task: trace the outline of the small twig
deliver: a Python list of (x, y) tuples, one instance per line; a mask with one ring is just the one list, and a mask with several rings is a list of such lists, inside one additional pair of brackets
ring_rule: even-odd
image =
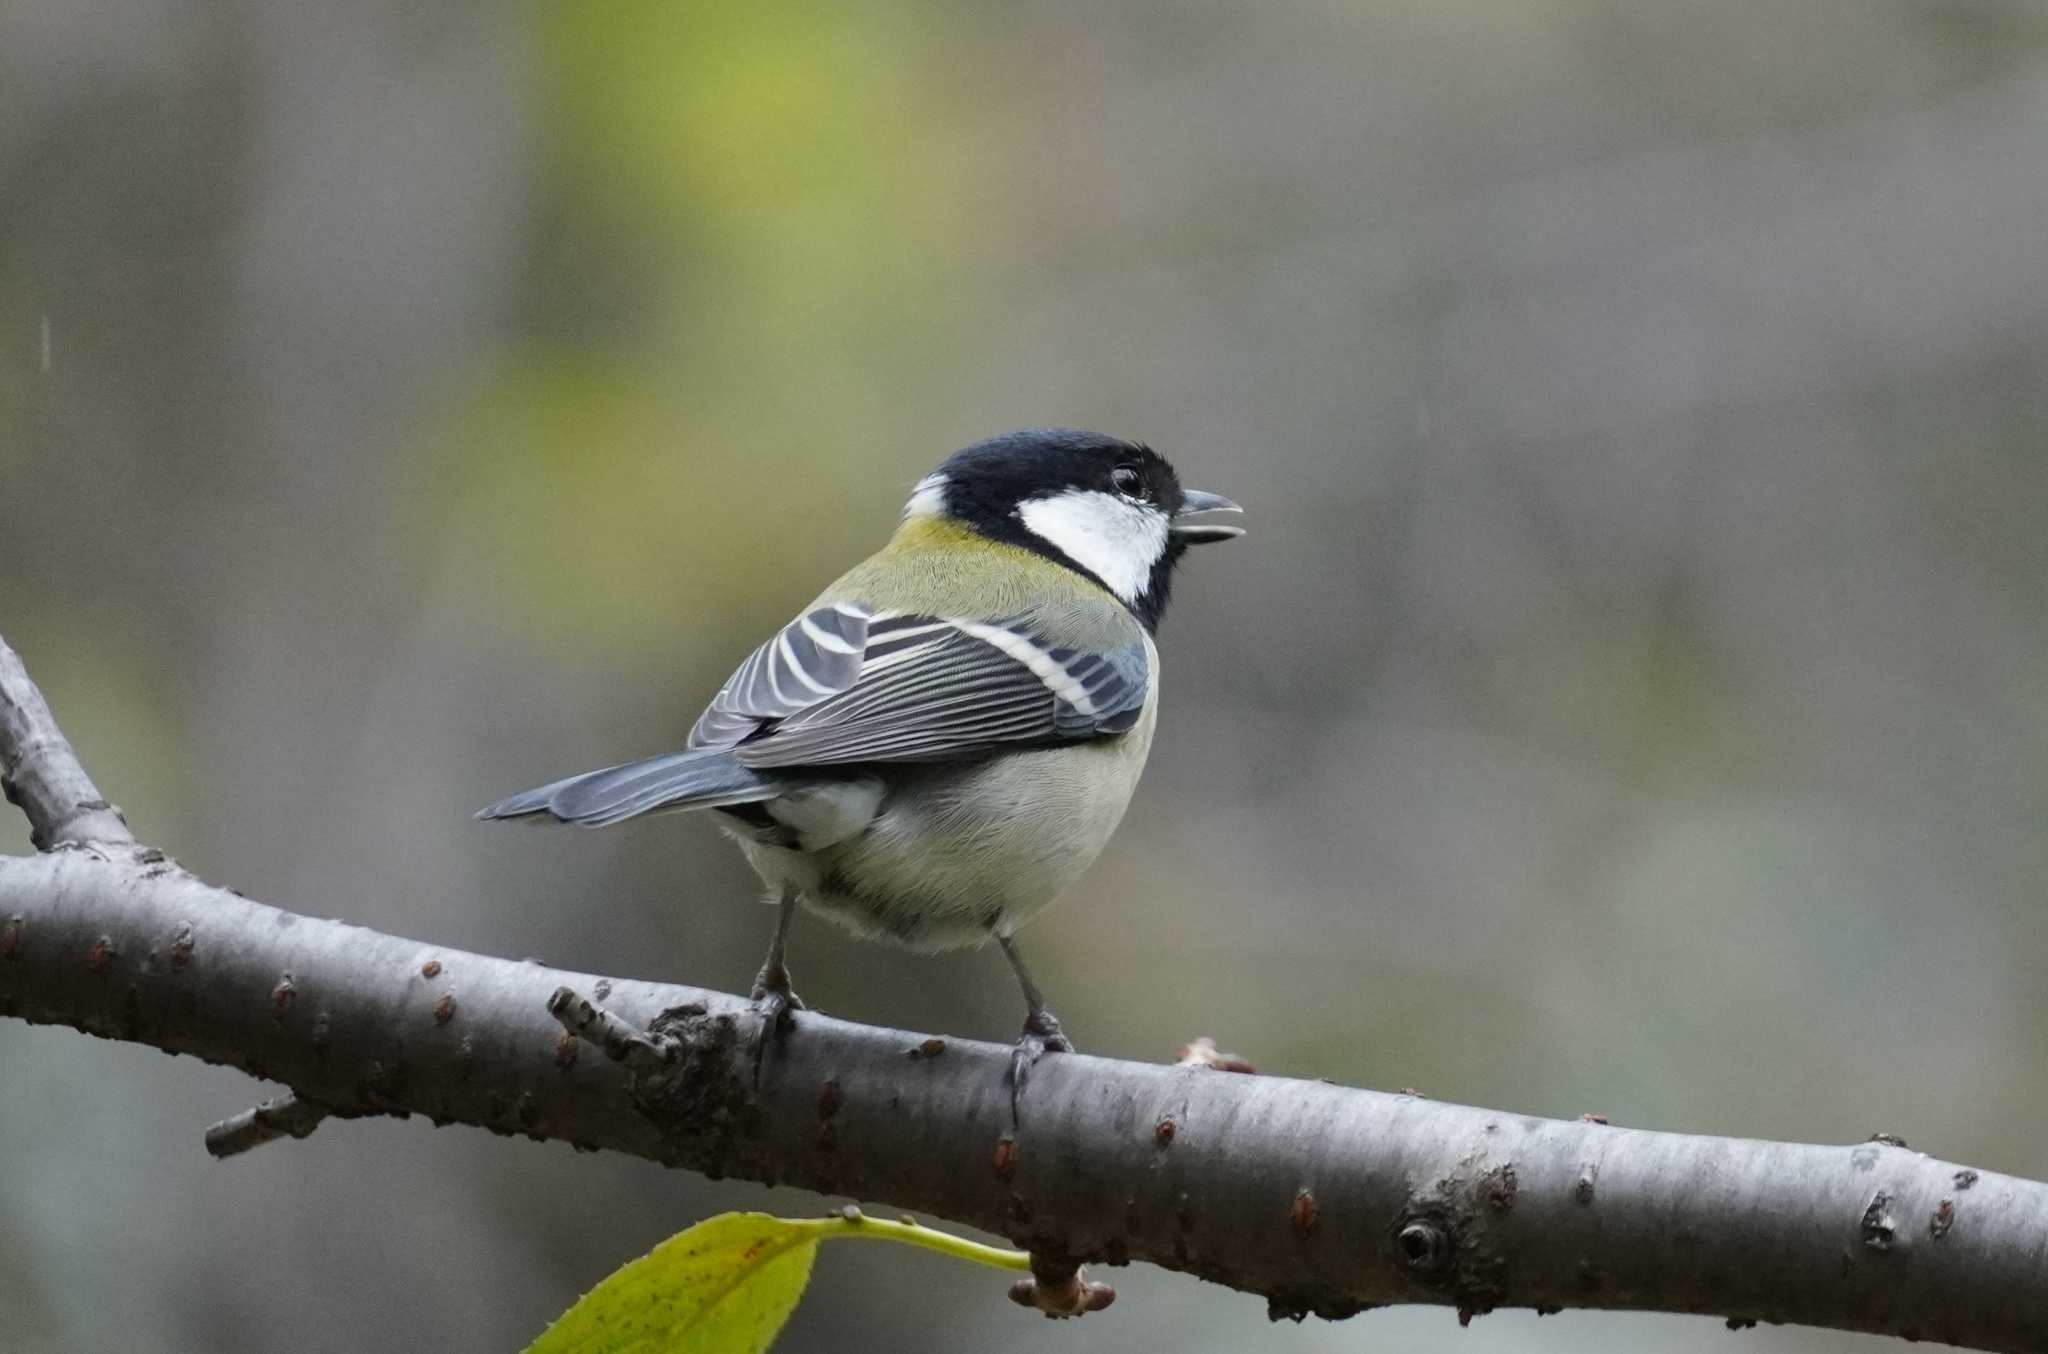
[(32, 845), (45, 852), (63, 843), (130, 844), (135, 840), (119, 811), (108, 803), (88, 776), (17, 654), (0, 638), (0, 793), (22, 809), (30, 824)]
[(650, 1070), (666, 1064), (671, 1056), (670, 1046), (621, 1017), (600, 1007), (565, 985), (556, 989), (547, 1002), (547, 1010), (563, 1027), (578, 1037), (603, 1049), (608, 1057), (638, 1071)]
[(1060, 1262), (1033, 1254), (1031, 1261), (1033, 1277), (1016, 1281), (1009, 1289), (1010, 1299), (1020, 1305), (1034, 1308), (1050, 1318), (1069, 1318), (1103, 1310), (1116, 1300), (1116, 1291), (1111, 1285), (1089, 1281), (1083, 1269), (1069, 1262)]
[(326, 1110), (298, 1099), (294, 1094), (288, 1092), (210, 1126), (205, 1130), (205, 1144), (209, 1153), (217, 1159), (225, 1159), (279, 1138), (303, 1139), (311, 1134), (328, 1115)]

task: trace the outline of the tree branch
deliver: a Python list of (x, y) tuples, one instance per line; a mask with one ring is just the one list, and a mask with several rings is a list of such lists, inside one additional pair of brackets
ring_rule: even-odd
[(88, 777), (16, 653), (0, 639), (0, 794), (22, 809), (30, 824), (32, 845), (45, 852), (65, 843), (100, 842), (123, 845), (134, 840), (118, 810), (108, 803)]
[(684, 987), (590, 976), (441, 948), (273, 908), (207, 885), (133, 840), (83, 776), (13, 656), (0, 643), (0, 756), (43, 841), (85, 841), (96, 848), (0, 860), (0, 1013), (228, 1063), (292, 1088), (295, 1106), (264, 1105), (216, 1129), (233, 1141), (308, 1131), (321, 1115), (411, 1114), (631, 1154), (687, 1169), (882, 1201), (1009, 1236), (1051, 1276), (1076, 1262), (1144, 1260), (1266, 1296), (1274, 1316), (1345, 1316), (1382, 1303), (1433, 1301), (1476, 1315), (1499, 1307), (1649, 1309), (1903, 1335), (1992, 1350), (2038, 1350), (2048, 1338), (2048, 1186), (1946, 1163), (1889, 1143), (1813, 1146), (1668, 1134), (1532, 1117), (1314, 1083), (1060, 1054), (1038, 1065), (1013, 1126), (1004, 1046), (912, 1035), (800, 1012), (753, 1062), (764, 1024), (741, 998)]
[(207, 1127), (204, 1136), (206, 1150), (217, 1159), (225, 1159), (282, 1137), (303, 1138), (310, 1135), (327, 1116), (327, 1111), (297, 1098), (295, 1094), (287, 1093)]

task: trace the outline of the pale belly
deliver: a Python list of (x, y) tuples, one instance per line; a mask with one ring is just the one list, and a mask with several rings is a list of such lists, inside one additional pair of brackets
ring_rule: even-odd
[(794, 888), (810, 908), (863, 935), (926, 950), (959, 948), (1011, 933), (1065, 892), (1100, 854), (1127, 808), (1146, 758), (1155, 722), (1156, 698), (1135, 728), (1118, 738), (1040, 751), (1012, 753), (990, 761), (888, 768), (877, 812), (865, 828), (834, 844), (810, 851), (774, 846), (735, 832), (751, 863), (773, 889)]

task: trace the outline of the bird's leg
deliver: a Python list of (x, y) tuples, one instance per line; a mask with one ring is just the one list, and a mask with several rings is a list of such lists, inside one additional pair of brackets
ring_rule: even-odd
[(1028, 1010), (1022, 1032), (1013, 1052), (1011, 1071), (1013, 1116), (1026, 1079), (1033, 1065), (1048, 1053), (1073, 1052), (1073, 1045), (1066, 1036), (1058, 1018), (1049, 1008), (1042, 993), (1024, 964), (1012, 938), (999, 933), (997, 939), (1020, 984)]
[(752, 986), (751, 998), (757, 1007), (774, 1009), (779, 1022), (788, 1011), (807, 1009), (794, 992), (785, 960), (788, 935), (797, 907), (797, 895), (794, 889), (783, 887), (779, 891), (776, 903), (778, 916), (771, 944)]
[(784, 886), (779, 891), (776, 903), (778, 913), (776, 926), (768, 953), (755, 978), (750, 996), (753, 1005), (763, 1018), (762, 1033), (755, 1049), (755, 1081), (758, 1086), (763, 1055), (770, 1040), (780, 1034), (788, 1025), (791, 1012), (805, 1009), (804, 1004), (794, 991), (785, 961), (788, 933), (797, 908), (796, 890)]

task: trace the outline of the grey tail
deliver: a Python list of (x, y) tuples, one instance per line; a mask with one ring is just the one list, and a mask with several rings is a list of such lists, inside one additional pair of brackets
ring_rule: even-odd
[(701, 809), (756, 802), (776, 797), (785, 787), (762, 774), (744, 766), (724, 750), (700, 750), (664, 755), (589, 772), (544, 785), (493, 804), (474, 815), (483, 820), (507, 819), (546, 814), (558, 821), (591, 827), (606, 826), (653, 811)]

